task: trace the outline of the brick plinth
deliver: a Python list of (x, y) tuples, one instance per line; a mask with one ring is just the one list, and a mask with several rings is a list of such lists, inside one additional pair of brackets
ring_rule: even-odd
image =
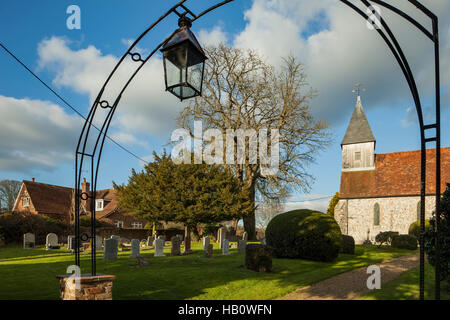
[[(101, 274), (94, 276), (88, 274), (84, 274), (79, 277), (73, 277), (73, 275), (60, 275), (56, 277), (60, 282), (60, 296), (62, 300), (112, 300), (112, 290), (113, 280), (115, 280), (115, 276), (111, 275), (105, 275)], [(76, 288), (76, 284), (79, 279), (79, 288)]]

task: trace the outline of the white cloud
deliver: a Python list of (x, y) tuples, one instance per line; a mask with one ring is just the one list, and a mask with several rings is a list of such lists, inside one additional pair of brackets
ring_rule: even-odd
[(198, 34), (198, 39), (201, 45), (201, 46), (205, 47), (210, 46), (216, 46), (222, 43), (228, 43), (228, 40), (227, 35), (224, 31), (222, 27), (223, 26), (218, 25), (213, 28), (213, 29), (209, 31), (204, 29), (200, 30)]
[(4, 138), (0, 139), (0, 170), (22, 172), (29, 172), (37, 169), (50, 170), (57, 168), (63, 162), (72, 161), (81, 124), (80, 117), (73, 115), (69, 115), (60, 107), (48, 101), (22, 99), (0, 96), (0, 117), (2, 121), (0, 128), (0, 135)]
[[(314, 100), (311, 105), (314, 115), (332, 122), (347, 121), (353, 109), (355, 97), (351, 94), (352, 86), (360, 81), (367, 90), (363, 97), (363, 103), (366, 109), (387, 105), (405, 107), (413, 103), (407, 83), (396, 61), (386, 45), (377, 32), (368, 29), (364, 20), (350, 8), (336, 0), (304, 1), (280, 0), (254, 0), (252, 6), (245, 14), (245, 18), (248, 22), (244, 30), (234, 38), (234, 42), (236, 46), (254, 49), (260, 52), (273, 64), (279, 64), (282, 57), (291, 54), (295, 55), (304, 63), (311, 86), (319, 90), (319, 97)], [(399, 17), (384, 9), (381, 14), (387, 20), (409, 59), (422, 97), (429, 97), (434, 94), (433, 61), (433, 50), (432, 43), (416, 29)], [(426, 4), (434, 12), (438, 13), (440, 20), (442, 75), (450, 73), (450, 2), (443, 0), (437, 0)], [(412, 5), (397, 0), (392, 3), (402, 8), (422, 22), (429, 26), (427, 22)], [(450, 88), (450, 78), (442, 76), (442, 85)], [(450, 95), (445, 95), (443, 101), (443, 107), (449, 107)]]
[[(136, 138), (132, 139), (130, 135), (147, 134), (166, 140), (170, 137), (170, 133), (174, 126), (174, 119), (183, 106), (177, 99), (165, 91), (163, 66), (160, 57), (154, 56), (140, 71), (124, 93), (111, 126), (130, 142), (136, 145)], [(96, 98), (104, 82), (119, 60), (116, 56), (102, 54), (96, 47), (90, 46), (84, 49), (74, 50), (70, 48), (70, 42), (62, 38), (52, 37), (41, 42), (38, 47), (39, 61), (39, 68), (49, 70), (55, 73), (53, 83), (60, 87), (67, 87), (79, 93), (89, 95), (91, 104)], [(104, 92), (103, 99), (108, 101), (111, 106), (117, 96), (133, 73), (139, 67), (140, 63), (132, 61), (130, 56), (120, 66)], [(107, 113), (100, 109), (94, 123), (101, 124)]]

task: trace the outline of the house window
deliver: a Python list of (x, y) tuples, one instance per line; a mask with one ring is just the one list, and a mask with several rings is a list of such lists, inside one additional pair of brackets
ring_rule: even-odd
[(355, 161), (360, 161), (361, 159), (361, 152), (355, 152)]
[(96, 200), (96, 210), (98, 211), (102, 211), (104, 208), (104, 203), (103, 199), (99, 199), (101, 200)]
[(28, 197), (26, 197), (22, 199), (22, 206), (25, 207), (29, 207), (30, 205), (30, 198)]
[(380, 224), (380, 207), (378, 203), (377, 202), (374, 206), (374, 226), (379, 226)]
[(123, 221), (116, 221), (115, 224), (116, 228), (123, 228)]
[(134, 222), (132, 224), (132, 228), (135, 229), (142, 229), (143, 227), (142, 223)]

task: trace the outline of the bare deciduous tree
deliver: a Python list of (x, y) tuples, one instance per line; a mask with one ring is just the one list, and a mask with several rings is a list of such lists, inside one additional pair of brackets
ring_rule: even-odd
[[(280, 137), (279, 143), (280, 153), (279, 169), (276, 175), (264, 175), (261, 170), (262, 166), (259, 157), (257, 164), (252, 164), (247, 154), (244, 164), (224, 165), (243, 181), (245, 190), (253, 201), (257, 192), (269, 199), (283, 199), (293, 190), (308, 191), (314, 178), (306, 169), (307, 165), (314, 161), (317, 152), (329, 143), (330, 136), (327, 130), (327, 123), (315, 120), (310, 113), (309, 103), (316, 94), (308, 85), (303, 67), (294, 57), (287, 57), (279, 70), (265, 62), (258, 54), (250, 50), (247, 51), (229, 47), (224, 44), (206, 49), (208, 58), (206, 67), (203, 96), (195, 99), (180, 113), (177, 124), (186, 129), (194, 136), (193, 122), (201, 120), (205, 129), (220, 129), (225, 136), (227, 129), (237, 130), (241, 129), (245, 130), (252, 129), (258, 132), (262, 129), (267, 129), (269, 133), (269, 145), (271, 129), (278, 129)], [(255, 211), (243, 217), (245, 229), (251, 240), (255, 239)]]
[(284, 208), (283, 204), (278, 201), (272, 201), (265, 199), (267, 200), (262, 203), (258, 204), (255, 215), (256, 215), (256, 226), (260, 229), (261, 229), (265, 230), (270, 221), (276, 216), (282, 213)]
[(21, 184), (19, 181), (11, 180), (4, 180), (0, 181), (0, 210), (8, 211), (8, 212), (12, 211), (16, 197), (17, 196), (20, 189)]

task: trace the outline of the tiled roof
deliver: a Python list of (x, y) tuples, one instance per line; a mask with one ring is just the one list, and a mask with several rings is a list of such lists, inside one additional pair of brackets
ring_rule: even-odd
[(364, 112), (361, 101), (360, 97), (358, 96), (357, 104), (356, 105), (344, 138), (341, 144), (344, 145), (359, 143), (368, 142), (374, 142), (376, 141), (374, 137), (368, 121)]
[[(360, 171), (342, 172), (341, 177), (340, 198), (360, 198), (373, 197), (396, 196), (420, 195), (420, 151), (402, 152), (379, 154), (375, 154), (375, 170)], [(435, 193), (435, 166), (436, 161), (435, 154), (435, 149), (427, 150), (427, 162), (426, 193), (431, 194)], [(450, 148), (441, 148), (441, 191), (444, 192), (446, 188), (446, 184), (450, 182)]]
[(116, 191), (113, 189), (104, 189), (106, 190), (101, 190), (97, 191), (96, 195), (96, 199), (103, 199), (104, 201), (104, 207), (102, 211), (96, 211), (96, 219), (100, 219), (106, 216), (117, 209), (118, 206), (117, 197)]
[(46, 213), (52, 213), (69, 214), (71, 209), (73, 189), (69, 188), (45, 184), (29, 181), (23, 181), (23, 182), (34, 206), (36, 211)]

